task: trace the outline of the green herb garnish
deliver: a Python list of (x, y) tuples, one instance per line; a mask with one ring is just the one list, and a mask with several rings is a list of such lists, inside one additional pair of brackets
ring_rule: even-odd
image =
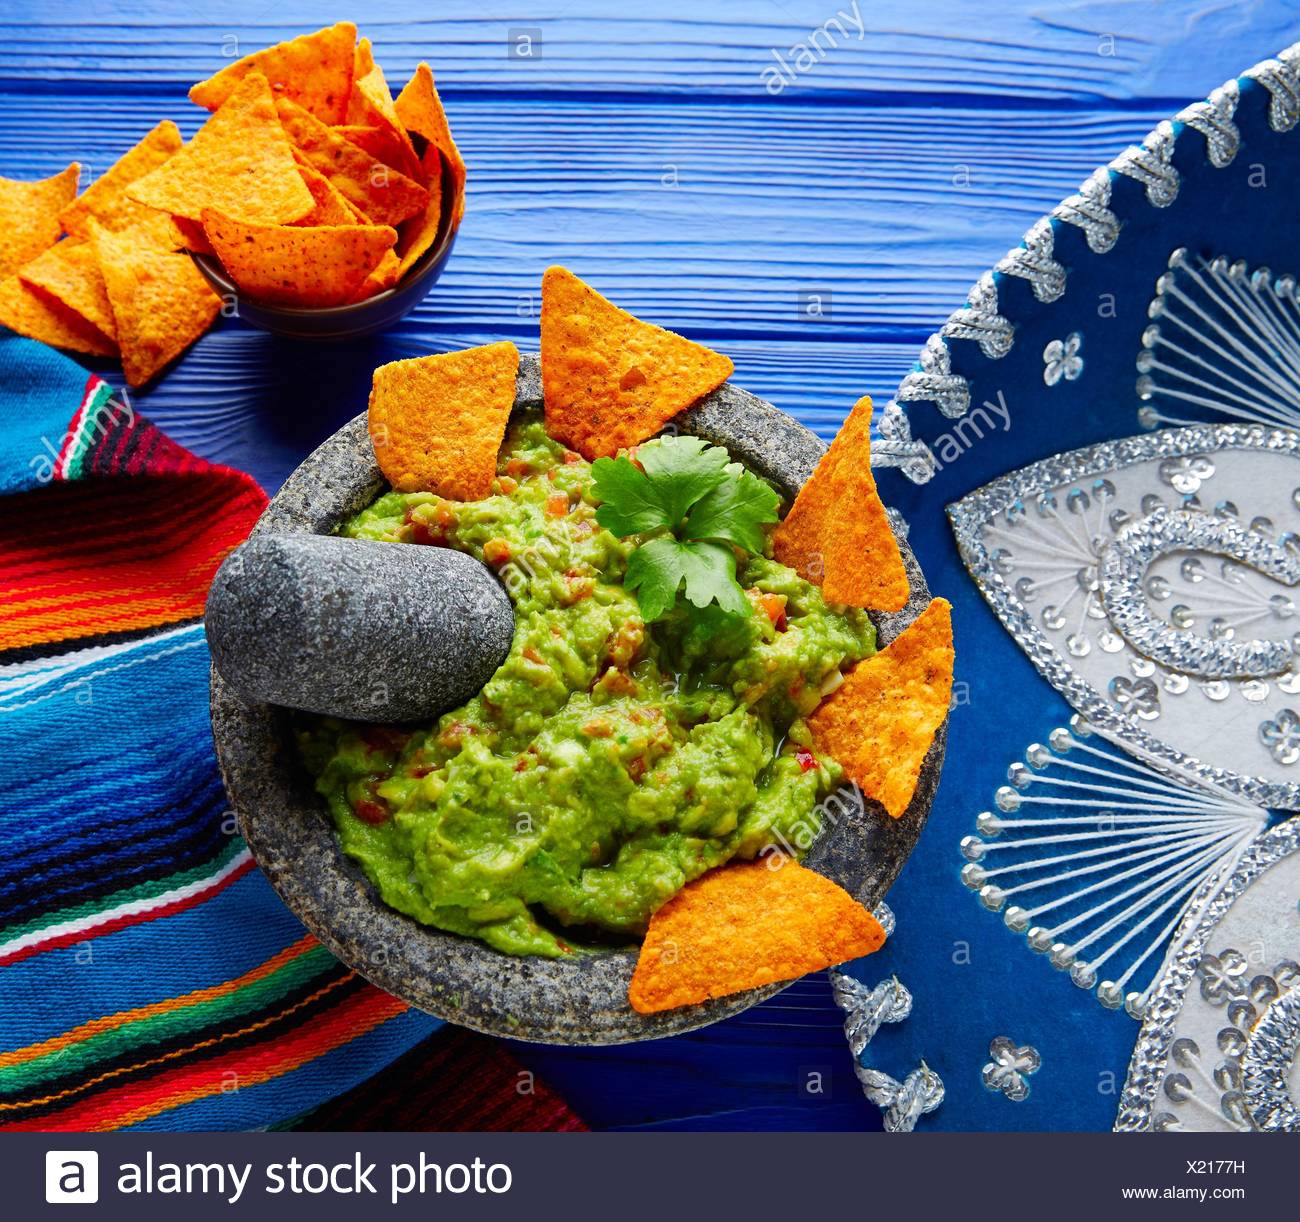
[(736, 547), (755, 554), (762, 552), (765, 537), (762, 526), (778, 521), (779, 496), (773, 489), (738, 463), (731, 463), (726, 451), (692, 435), (660, 438), (637, 447), (635, 463), (625, 457), (597, 459), (592, 468), (596, 494), (602, 502), (596, 514), (598, 524), (621, 537), (646, 536), (629, 557), (624, 585), (636, 592), (640, 610), (648, 623), (663, 617), (676, 605), (680, 590), (691, 605), (700, 609), (713, 603), (732, 614), (749, 614), (753, 609), (736, 579)]

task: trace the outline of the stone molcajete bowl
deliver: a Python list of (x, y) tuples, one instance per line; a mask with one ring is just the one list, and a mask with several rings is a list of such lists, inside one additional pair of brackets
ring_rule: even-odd
[[(382, 988), (437, 1016), (480, 1031), (519, 1039), (572, 1044), (609, 1044), (674, 1035), (730, 1016), (782, 990), (782, 983), (650, 1016), (637, 1015), (626, 1000), (636, 949), (607, 951), (559, 960), (509, 957), (475, 941), (421, 925), (383, 905), (359, 867), (342, 853), (323, 802), (298, 757), (285, 709), (243, 701), (214, 671), (210, 703), (219, 764), (243, 834), (262, 869), (290, 909), (340, 959)], [(912, 803), (902, 818), (893, 821), (876, 802), (857, 803), (849, 788), (804, 863), (833, 879), (868, 906), (875, 906), (892, 884), (918, 837), (933, 800), (944, 753), (946, 722), (927, 755)], [(325, 533), (372, 501), (386, 486), (374, 458), (364, 416), (352, 420), (307, 458), (272, 501), (254, 532)], [(726, 384), (680, 418), (681, 428), (719, 444), (792, 496), (812, 471), (824, 447), (812, 433), (769, 403)], [(900, 633), (928, 603), (930, 597), (922, 574), (905, 541), (900, 544), (912, 589), (911, 602), (899, 613), (874, 616), (882, 647)], [(541, 409), (538, 359), (524, 355), (520, 364), (515, 410)]]

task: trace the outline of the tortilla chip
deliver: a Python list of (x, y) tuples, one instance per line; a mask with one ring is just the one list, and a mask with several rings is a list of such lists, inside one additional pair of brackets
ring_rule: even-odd
[(670, 419), (724, 382), (734, 369), (730, 359), (660, 327), (639, 320), (611, 303), (563, 267), (550, 267), (543, 276), (540, 333), (545, 416), (548, 432), (589, 459), (612, 455), (655, 435)]
[(118, 351), (117, 345), (108, 337), (58, 301), (13, 275), (0, 282), (0, 323), (20, 334), (56, 347), (97, 356), (116, 356)]
[(495, 473), (497, 457), (515, 396), (519, 353), (512, 343), (504, 341), (466, 350), (393, 362), (376, 368), (369, 402), (368, 427), (379, 466), (394, 488), (401, 491), (430, 490), (453, 500), (472, 501), (488, 496)]
[(828, 602), (887, 611), (902, 610), (910, 596), (910, 588), (901, 554), (870, 469), (870, 429), (872, 406), (869, 396), (857, 403), (773, 536), (775, 558), (821, 588)]
[[(403, 129), (419, 137), (436, 150), (451, 166), (454, 188), (452, 223), (458, 225), (464, 210), (464, 192), (467, 174), (466, 165), (452, 137), (446, 115), (436, 90), (432, 73), (427, 63), (421, 62), (395, 101), (394, 108), (398, 120)], [(426, 175), (431, 178), (434, 172), (427, 162), (427, 157), (423, 155)]]
[(423, 213), (405, 222), (400, 234), (397, 250), (400, 261), (400, 274), (404, 275), (432, 246), (439, 234), (442, 217), (442, 199), (440, 183), (435, 179), (429, 183), (430, 201)]
[(343, 122), (351, 89), (357, 29), (352, 22), (339, 22), (332, 26), (298, 37), (244, 57), (190, 88), (189, 99), (212, 112), (222, 107), (241, 82), (253, 73), (263, 74), (276, 97), (287, 97), (303, 106), (322, 121), (330, 124)]
[(256, 225), (209, 209), (204, 212), (204, 230), (222, 264), (243, 293), (257, 301), (306, 307), (324, 307), (347, 303), (397, 240), (397, 232), (390, 227), (349, 225), (305, 227)]
[(281, 224), (300, 219), (314, 207), (314, 201), (294, 163), (291, 143), (280, 125), (267, 79), (260, 72), (249, 73), (190, 141), (162, 165), (129, 185), (126, 193), (141, 204), (198, 222), (205, 207), (228, 212), (258, 223)]
[(59, 242), (22, 268), (18, 274), (25, 283), (43, 291), (89, 323), (108, 338), (116, 340), (116, 327), (102, 273), (92, 243), (69, 238)]
[(647, 1014), (704, 1001), (787, 980), (874, 952), (885, 942), (885, 932), (876, 919), (836, 883), (786, 857), (773, 855), (769, 860), (733, 863), (706, 873), (683, 888), (652, 916), (629, 988), (629, 1002), (637, 1012)]
[(116, 231), (161, 214), (130, 199), (125, 192), (129, 185), (163, 164), (183, 146), (183, 139), (172, 120), (163, 120), (97, 179), (58, 216), (63, 229), (70, 235), (83, 239), (90, 238), (89, 218), (93, 218), (104, 228)]
[(80, 170), (79, 165), (74, 162), (54, 177), (35, 181), (20, 181), (0, 177), (0, 279), (5, 277), (49, 248), (60, 238), (59, 213), (75, 198)]
[(331, 129), (378, 161), (398, 170), (407, 176), (425, 185), (425, 170), (412, 149), (409, 153), (396, 133), (384, 127), (372, 125), (340, 125)]
[(423, 186), (376, 159), (292, 102), (282, 98), (276, 105), (283, 129), (309, 163), (332, 182), (337, 189), (375, 224), (395, 225), (427, 207), (429, 195)]
[(180, 248), (202, 254), (210, 255), (214, 253), (205, 233), (201, 222), (185, 218), (175, 217), (171, 219), (180, 239)]
[(357, 45), (352, 88), (347, 110), (347, 124), (368, 131), (375, 128), (380, 134), (376, 139), (384, 150), (369, 149), (376, 157), (414, 179), (419, 173), (419, 159), (408, 134), (398, 118), (393, 98), (382, 69), (374, 62), (369, 39), (363, 37)]
[(316, 205), (311, 212), (293, 224), (297, 226), (346, 225), (369, 224), (368, 220), (342, 196), (329, 180), (304, 159), (298, 162), (299, 171), (312, 194)]
[(379, 263), (367, 277), (351, 300), (355, 302), (365, 300), (391, 288), (398, 282), (402, 273), (401, 263), (393, 250), (387, 250), (384, 254)]
[(910, 804), (924, 758), (950, 707), (954, 660), (950, 603), (937, 597), (919, 617), (884, 650), (856, 664), (839, 687), (808, 718), (816, 748), (835, 759), (868, 796), (878, 800), (892, 817), (899, 818)]
[(187, 254), (158, 248), (136, 229), (113, 234), (92, 224), (93, 239), (114, 315), (126, 381), (132, 386), (141, 386), (203, 334), (219, 312), (222, 304)]

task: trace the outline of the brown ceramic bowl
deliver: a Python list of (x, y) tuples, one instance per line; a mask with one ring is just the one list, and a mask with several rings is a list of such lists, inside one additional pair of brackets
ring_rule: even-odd
[[(359, 867), (342, 853), (325, 807), (297, 756), (285, 710), (242, 700), (212, 672), (212, 715), (217, 751), (227, 789), (251, 851), (284, 901), (314, 934), (344, 962), (386, 990), (435, 1015), (477, 1030), (520, 1039), (569, 1044), (609, 1044), (674, 1035), (733, 1015), (782, 990), (781, 984), (649, 1016), (638, 1015), (627, 1003), (627, 989), (636, 958), (635, 950), (613, 950), (558, 960), (510, 957), (473, 940), (421, 925), (383, 904)], [(860, 806), (846, 787), (840, 817), (824, 830), (804, 860), (871, 907), (881, 900), (915, 845), (932, 803), (944, 754), (946, 722), (927, 755), (911, 806), (895, 821), (872, 801)], [(325, 533), (372, 501), (386, 486), (376, 464), (362, 415), (343, 427), (297, 469), (268, 507), (256, 531)], [(824, 447), (813, 434), (774, 406), (726, 384), (680, 418), (681, 428), (719, 444), (792, 496), (812, 471)], [(902, 612), (874, 616), (882, 645), (896, 637), (930, 601), (925, 580), (905, 541), (899, 540), (913, 594)], [(522, 357), (515, 410), (540, 409), (541, 395), (537, 357)]]

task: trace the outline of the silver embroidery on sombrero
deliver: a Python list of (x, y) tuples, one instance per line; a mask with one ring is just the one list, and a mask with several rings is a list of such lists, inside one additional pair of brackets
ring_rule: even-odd
[[(923, 1062), (900, 1081), (881, 1070), (866, 1064), (864, 1058), (869, 1045), (882, 1024), (902, 1022), (911, 1014), (913, 1000), (910, 992), (894, 975), (872, 987), (858, 981), (837, 967), (829, 970), (835, 1001), (845, 1013), (844, 1032), (853, 1057), (855, 1074), (867, 1098), (883, 1112), (883, 1128), (889, 1132), (912, 1132), (920, 1117), (936, 1109), (944, 1098), (945, 1089), (942, 1080)], [(892, 936), (896, 920), (891, 909), (882, 902), (873, 912), (888, 936)]]
[(1300, 296), (1294, 274), (1275, 275), (1269, 268), (1250, 269), (1243, 261), (1195, 256), (1180, 247), (1169, 257), (1169, 270), (1159, 278), (1148, 312), (1153, 321), (1143, 334), (1137, 364), (1138, 421), (1144, 427), (1200, 423), (1204, 415), (1232, 418), (1254, 423), (1300, 427)]
[(1300, 432), (1257, 425), (1209, 424), (1144, 434), (1060, 454), (1000, 477), (947, 507), (959, 551), (984, 597), (1035, 666), (1100, 733), (1134, 753), (1230, 789), (1258, 805), (1300, 810), (1300, 640), (1296, 584), (1300, 579)]
[(975, 833), (961, 840), (962, 880), (989, 910), (1002, 912), (1005, 924), (1082, 988), (1093, 991), (1102, 1005), (1141, 1017), (1171, 935), (1182, 919), (1190, 898), (1206, 879), (1228, 871), (1269, 820), (1265, 810), (1215, 786), (1167, 773), (1123, 754), (1099, 738), (1076, 716), (1068, 728), (1054, 729), (1045, 743), (1031, 744), (994, 797), (994, 809), (978, 815)]
[(1172, 953), (1148, 1002), (1147, 1014), (1132, 1056), (1115, 1126), (1118, 1131), (1300, 1131), (1300, 1100), (1295, 1089), (1300, 1062), (1300, 970), (1295, 921), (1300, 882), (1300, 817), (1275, 824), (1251, 843), (1227, 878), (1205, 885), (1193, 899)]

